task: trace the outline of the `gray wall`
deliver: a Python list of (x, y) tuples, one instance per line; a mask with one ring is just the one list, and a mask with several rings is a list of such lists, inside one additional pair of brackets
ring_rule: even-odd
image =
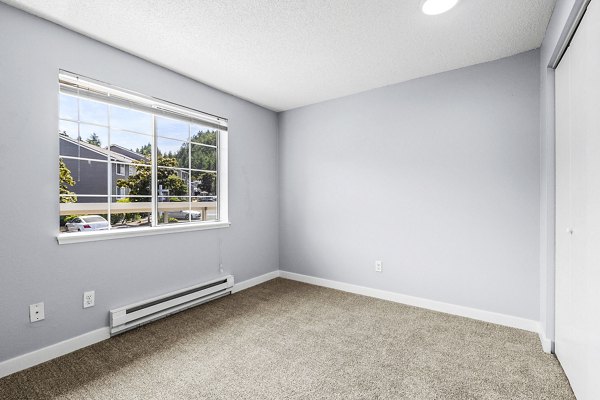
[[(539, 316), (539, 163), (539, 51), (532, 51), (504, 59), (469, 67), (293, 110), (280, 114), (280, 269), (376, 288), (537, 320)], [(375, 259), (383, 260), (383, 273), (374, 272)]]
[(552, 55), (559, 44), (559, 39), (573, 12), (585, 0), (558, 0), (556, 4), (540, 50), (540, 135), (541, 149), (540, 190), (540, 321), (541, 335), (550, 340), (554, 340), (555, 262), (555, 89), (554, 70), (548, 67)]
[[(0, 180), (4, 189), (0, 201), (2, 215), (0, 250), (0, 361), (82, 334), (107, 325), (109, 309), (177, 289), (218, 276), (219, 241), (222, 241), (222, 259), (225, 270), (241, 281), (278, 269), (277, 114), (216, 90), (0, 3), (0, 116), (2, 135), (0, 143)], [(57, 80), (59, 68), (71, 71), (133, 90), (229, 118), (230, 128), (230, 211), (232, 228), (59, 246), (55, 238), (58, 228), (58, 195)], [(33, 324), (28, 321), (28, 304), (45, 301), (47, 320)], [(96, 307), (85, 310), (81, 309), (84, 290), (96, 290)]]

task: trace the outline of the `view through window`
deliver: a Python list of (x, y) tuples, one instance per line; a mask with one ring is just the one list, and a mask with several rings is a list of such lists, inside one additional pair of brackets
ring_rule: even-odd
[(64, 233), (148, 227), (172, 224), (194, 224), (219, 221), (219, 190), (220, 177), (219, 164), (220, 133), (227, 129), (225, 120), (164, 102), (117, 89), (67, 74), (60, 74), (59, 129), (60, 231)]

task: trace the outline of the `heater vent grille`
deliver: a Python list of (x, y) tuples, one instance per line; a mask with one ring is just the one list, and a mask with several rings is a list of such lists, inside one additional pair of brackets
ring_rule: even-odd
[(223, 284), (227, 283), (227, 279), (215, 282), (191, 289), (185, 290), (180, 293), (167, 296), (158, 300), (150, 301), (141, 305), (135, 306), (136, 307), (127, 308), (126, 314), (132, 313), (143, 309), (149, 307), (171, 300), (207, 289)]
[(234, 283), (234, 277), (230, 275), (225, 277), (217, 279), (187, 288), (123, 307), (116, 309), (110, 311), (110, 326), (112, 335), (125, 331), (166, 316), (229, 294), (230, 294)]

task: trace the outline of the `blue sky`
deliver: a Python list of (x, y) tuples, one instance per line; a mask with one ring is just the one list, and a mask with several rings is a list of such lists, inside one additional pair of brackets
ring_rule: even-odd
[[(108, 147), (108, 132), (109, 118), (111, 129), (111, 144), (115, 144), (125, 148), (135, 150), (151, 142), (152, 138), (153, 123), (151, 114), (81, 98), (79, 100), (79, 105), (76, 97), (60, 93), (60, 131), (66, 131), (69, 137), (77, 138), (77, 123), (63, 120), (63, 119), (80, 120), (79, 129), (79, 135), (83, 140), (88, 139), (94, 132), (98, 135), (102, 147)], [(156, 117), (158, 139), (157, 146), (162, 153), (175, 152), (179, 150), (185, 141), (189, 140), (190, 129), (194, 132), (209, 129), (199, 124), (191, 124), (185, 121), (162, 117)], [(138, 133), (125, 132), (120, 129), (131, 131)], [(103, 125), (103, 127), (89, 124)]]

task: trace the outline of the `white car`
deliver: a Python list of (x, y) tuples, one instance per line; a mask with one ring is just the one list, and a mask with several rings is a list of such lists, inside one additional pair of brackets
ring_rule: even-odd
[(189, 220), (191, 216), (191, 220), (196, 220), (201, 218), (201, 213), (200, 211), (192, 210), (182, 210), (180, 211), (172, 211), (168, 212), (169, 217), (174, 218), (180, 220)]
[(76, 217), (65, 225), (69, 233), (70, 232), (94, 231), (103, 230), (108, 230), (109, 224), (107, 220), (101, 216), (97, 215), (88, 215), (84, 216)]

